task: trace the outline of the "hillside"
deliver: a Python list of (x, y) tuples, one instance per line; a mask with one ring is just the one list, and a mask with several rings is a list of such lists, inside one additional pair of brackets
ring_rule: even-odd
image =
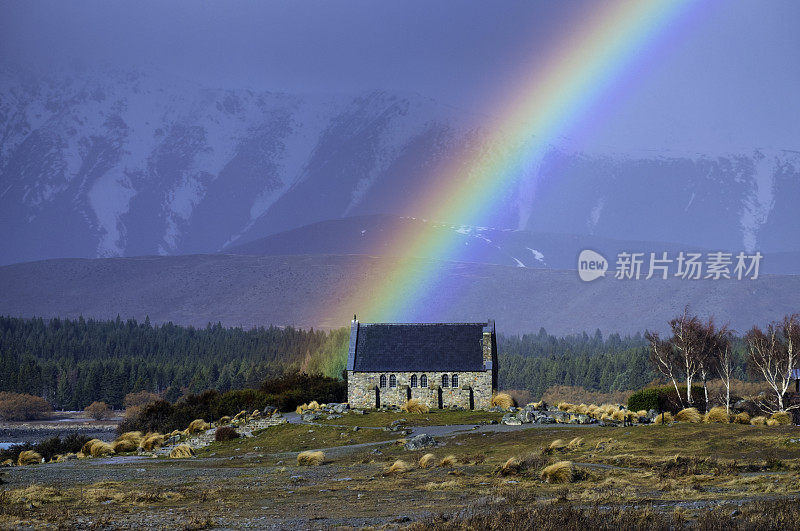
[[(200, 326), (213, 322), (247, 327), (270, 324), (328, 328), (345, 326), (371, 294), (361, 292), (352, 307), (337, 307), (352, 288), (366, 278), (384, 278), (393, 262), (392, 258), (356, 256), (279, 256), (193, 255), (188, 256), (99, 259), (59, 259), (0, 267), (0, 314), (25, 317), (41, 316), (114, 318), (118, 316)], [(450, 321), (496, 319), (499, 331), (507, 334), (533, 332), (544, 326), (549, 333), (564, 334), (596, 329), (632, 333), (646, 329), (663, 329), (667, 321), (688, 304), (700, 315), (713, 313), (720, 322), (727, 322), (740, 331), (799, 309), (800, 276), (765, 276), (755, 281), (689, 281), (683, 280), (619, 281), (609, 278), (582, 284), (574, 271), (559, 271), (470, 263), (444, 263), (449, 288), (460, 294), (457, 305), (444, 296), (441, 303), (422, 308), (408, 319)]]

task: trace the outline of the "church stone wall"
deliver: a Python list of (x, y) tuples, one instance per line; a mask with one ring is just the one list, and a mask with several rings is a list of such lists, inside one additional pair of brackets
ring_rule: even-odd
[[(348, 371), (348, 401), (351, 408), (369, 409), (376, 408), (378, 395), (380, 406), (403, 406), (409, 398), (418, 399), (432, 409), (457, 406), (463, 408), (486, 409), (490, 408), (493, 388), (492, 375), (493, 371), (461, 372), (362, 372)], [(414, 373), (418, 380), (424, 373), (428, 379), (428, 387), (410, 387), (411, 377)], [(442, 377), (445, 373), (451, 379), (453, 374), (458, 374), (458, 387), (442, 387)], [(397, 378), (397, 387), (388, 387), (388, 380), (392, 374)], [(387, 376), (387, 387), (383, 388), (379, 387), (381, 373)]]

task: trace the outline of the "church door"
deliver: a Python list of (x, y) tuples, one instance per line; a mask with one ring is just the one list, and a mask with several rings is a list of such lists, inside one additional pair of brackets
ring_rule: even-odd
[(469, 391), (469, 409), (472, 410), (474, 409), (474, 392), (472, 388), (470, 388)]
[(438, 407), (439, 409), (443, 409), (443, 391), (440, 387), (437, 390), (437, 397)]
[(380, 408), (380, 388), (377, 386), (375, 386), (375, 407), (376, 409)]

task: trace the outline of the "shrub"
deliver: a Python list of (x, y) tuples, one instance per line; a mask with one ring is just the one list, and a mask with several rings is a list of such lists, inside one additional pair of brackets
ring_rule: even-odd
[(47, 461), (49, 461), (59, 454), (72, 453), (78, 452), (89, 439), (89, 438), (76, 432), (65, 436), (63, 439), (57, 436), (46, 439), (36, 444), (26, 443), (13, 445), (6, 449), (0, 450), (0, 461), (9, 460), (13, 463), (17, 461), (20, 454), (24, 451), (33, 451), (39, 454)]
[(696, 408), (692, 407), (690, 408), (686, 408), (680, 411), (676, 414), (674, 418), (676, 422), (695, 423), (700, 423), (702, 420), (702, 416)]
[(97, 420), (102, 420), (110, 418), (113, 414), (113, 411), (109, 405), (104, 402), (96, 401), (85, 408), (84, 411), (90, 418)]
[(298, 465), (311, 466), (318, 466), (323, 464), (325, 460), (325, 456), (323, 452), (319, 451), (304, 451), (299, 453), (297, 457), (297, 461)]
[(189, 424), (186, 430), (187, 434), (191, 435), (199, 433), (206, 431), (210, 428), (210, 424), (206, 422), (202, 419), (195, 419)]
[(791, 424), (791, 416), (789, 412), (785, 411), (779, 411), (772, 414), (771, 419), (776, 421), (780, 425), (787, 425)]
[(134, 407), (144, 407), (161, 399), (158, 394), (143, 390), (135, 393), (129, 393), (124, 397), (123, 402), (124, 407), (127, 409)]
[(185, 444), (176, 446), (170, 453), (168, 457), (174, 459), (194, 457), (195, 453), (193, 449), (189, 446)]
[(418, 463), (420, 468), (428, 468), (433, 466), (435, 461), (435, 456), (431, 453), (427, 453), (420, 458)]
[(41, 463), (43, 458), (39, 453), (32, 450), (25, 450), (19, 454), (17, 462), (18, 466), (23, 466), (37, 464)]
[(389, 475), (390, 474), (399, 474), (408, 472), (413, 468), (410, 464), (405, 461), (401, 460), (396, 460), (390, 467), (386, 469), (385, 474)]
[(575, 477), (575, 470), (571, 461), (560, 461), (543, 469), (541, 475), (542, 479), (549, 483), (568, 483), (574, 481)]
[(758, 426), (762, 426), (766, 425), (766, 417), (762, 416), (757, 416), (752, 418), (751, 417), (750, 424), (753, 425)]
[(27, 394), (14, 393), (10, 392), (0, 392), (0, 420), (8, 420), (12, 421), (25, 420), (33, 420), (47, 418), (52, 411), (50, 404), (43, 398)]
[(706, 414), (704, 418), (704, 422), (709, 423), (729, 423), (730, 419), (729, 415), (724, 407), (717, 406), (710, 409)]
[(492, 397), (491, 401), (491, 405), (504, 409), (508, 409), (515, 406), (514, 400), (509, 394), (505, 393), (497, 393)]
[(746, 412), (741, 412), (737, 414), (736, 414), (733, 420), (734, 423), (739, 424), (744, 424), (749, 425), (751, 420), (751, 419), (750, 415)]
[(222, 426), (217, 428), (215, 434), (215, 441), (219, 442), (232, 440), (239, 438), (239, 434), (236, 429), (230, 426)]
[(447, 468), (451, 468), (455, 466), (457, 462), (457, 458), (453, 455), (448, 455), (442, 459), (439, 464), (440, 467)]
[[(686, 385), (678, 386), (680, 397), (677, 394), (674, 386), (663, 386), (643, 389), (635, 392), (628, 398), (627, 405), (628, 409), (633, 411), (654, 409), (657, 411), (669, 411), (673, 413), (677, 412), (681, 406), (682, 400), (686, 395)], [(702, 385), (692, 385), (692, 392), (693, 396), (701, 396), (703, 392)]]
[(105, 442), (99, 441), (91, 446), (90, 454), (94, 457), (102, 457), (114, 454), (114, 449), (112, 445)]
[(429, 408), (423, 403), (417, 399), (409, 399), (406, 403), (402, 408), (403, 411), (414, 414), (423, 414), (429, 412)]

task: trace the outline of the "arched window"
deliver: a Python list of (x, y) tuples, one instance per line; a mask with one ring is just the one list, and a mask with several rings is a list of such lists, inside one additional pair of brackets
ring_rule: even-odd
[(380, 388), (386, 388), (387, 384), (387, 380), (386, 375), (380, 375), (379, 384)]
[(412, 375), (410, 381), (410, 385), (413, 389), (414, 388), (418, 387), (418, 382), (417, 377), (416, 375)]
[(429, 387), (428, 386), (428, 381), (427, 376), (423, 374), (420, 378), (420, 387), (425, 388)]
[(451, 386), (455, 388), (456, 387), (458, 387), (458, 376), (457, 374), (453, 374), (451, 378)]
[(442, 377), (442, 387), (444, 388), (449, 387), (449, 378), (447, 374), (443, 374)]
[(389, 387), (391, 388), (395, 388), (397, 385), (397, 381), (396, 376), (392, 374), (389, 378)]

